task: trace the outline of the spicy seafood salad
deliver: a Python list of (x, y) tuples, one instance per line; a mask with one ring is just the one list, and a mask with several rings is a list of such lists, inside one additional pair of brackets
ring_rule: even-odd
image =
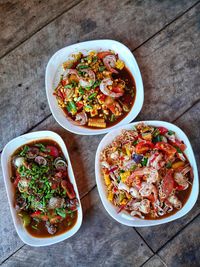
[(51, 140), (41, 140), (41, 141), (28, 144), (23, 146), (17, 150), (11, 158), (12, 168), (12, 175), (11, 179), (15, 192), (15, 208), (18, 215), (22, 218), (24, 226), (31, 235), (38, 237), (46, 237), (63, 233), (73, 227), (77, 219), (77, 209), (79, 202), (77, 198), (73, 187), (68, 176), (67, 166), (67, 162), (60, 148), (57, 143)]
[(91, 128), (105, 128), (113, 125), (117, 123), (121, 120), (128, 114), (132, 107), (135, 99), (135, 82), (133, 77), (125, 65), (123, 61), (119, 59), (118, 55), (111, 51), (105, 51), (97, 52), (93, 51), (84, 56), (82, 53), (72, 55), (72, 59), (64, 62), (62, 66), (63, 70), (58, 84), (54, 92), (59, 106), (63, 109), (68, 119), (70, 119), (72, 123)]
[(147, 125), (140, 123), (131, 130), (123, 130), (121, 134), (115, 138), (115, 140), (101, 152), (101, 169), (107, 189), (108, 200), (118, 207), (118, 211), (127, 211), (131, 216), (135, 216), (144, 219), (157, 219), (171, 215), (181, 208), (187, 200), (191, 191), (193, 179), (193, 172), (189, 162), (184, 152), (186, 145), (176, 137), (176, 133), (163, 127), (156, 127)]

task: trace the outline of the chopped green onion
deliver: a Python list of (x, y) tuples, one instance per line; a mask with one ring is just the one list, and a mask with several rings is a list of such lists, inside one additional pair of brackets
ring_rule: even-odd
[(87, 65), (78, 65), (77, 68), (80, 69), (80, 70), (89, 68), (89, 66)]
[(67, 108), (68, 112), (69, 112), (73, 114), (75, 114), (77, 111), (76, 105), (75, 105), (74, 101), (70, 101), (69, 103), (68, 101)]
[(74, 87), (73, 84), (67, 84), (69, 85), (65, 85), (64, 88), (68, 89), (72, 89)]
[(166, 168), (170, 169), (172, 167), (172, 163), (170, 161), (166, 163)]
[(32, 225), (31, 227), (36, 230), (38, 230), (38, 228), (36, 226)]
[(117, 119), (116, 118), (114, 114), (112, 114), (110, 118), (110, 121), (113, 122)]
[(93, 83), (93, 88), (95, 88), (100, 85), (101, 81), (100, 80), (96, 80), (94, 84)]
[(81, 86), (79, 89), (79, 93), (82, 95), (84, 95), (85, 92), (83, 88)]
[(66, 211), (65, 210), (61, 208), (57, 208), (56, 211), (56, 213), (62, 217), (62, 218), (66, 218)]
[(26, 145), (22, 148), (24, 149), (20, 152), (20, 156), (25, 156), (25, 155), (28, 151), (29, 150), (29, 146)]

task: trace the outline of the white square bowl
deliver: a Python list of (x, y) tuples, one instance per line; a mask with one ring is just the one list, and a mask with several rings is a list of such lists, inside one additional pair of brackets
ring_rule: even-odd
[[(46, 90), (47, 97), (50, 109), (56, 121), (64, 128), (69, 131), (77, 134), (86, 135), (91, 135), (102, 134), (106, 133), (120, 125), (126, 124), (130, 122), (137, 116), (141, 109), (143, 104), (144, 98), (144, 92), (142, 79), (140, 71), (136, 61), (132, 53), (126, 46), (119, 42), (112, 40), (96, 40), (92, 41), (83, 42), (71, 45), (61, 49), (54, 54), (49, 61), (46, 68), (45, 82)], [(58, 106), (56, 98), (53, 94), (59, 80), (58, 73), (58, 69), (61, 68), (62, 63), (68, 59), (72, 54), (80, 52), (84, 54), (88, 53), (90, 51), (103, 51), (110, 49), (119, 55), (119, 58), (123, 60), (133, 76), (135, 81), (136, 87), (136, 94), (135, 101), (131, 110), (127, 115), (127, 116), (114, 126), (103, 129), (95, 129), (78, 126), (73, 124), (66, 116), (62, 109)]]
[[(2, 152), (1, 161), (4, 181), (11, 213), (15, 228), (19, 236), (23, 242), (31, 246), (45, 246), (57, 243), (66, 239), (67, 239), (76, 233), (79, 229), (82, 223), (82, 209), (78, 191), (73, 171), (68, 152), (64, 142), (60, 136), (54, 132), (50, 131), (37, 131), (39, 132), (34, 132), (23, 135), (16, 138), (10, 141), (4, 148)], [(62, 234), (56, 236), (41, 238), (34, 237), (28, 233), (28, 232), (24, 227), (14, 207), (14, 194), (13, 185), (10, 180), (11, 175), (11, 157), (14, 152), (21, 146), (36, 140), (41, 140), (43, 139), (49, 139), (54, 141), (60, 146), (63, 153), (68, 163), (68, 173), (71, 183), (73, 184), (77, 199), (78, 199), (80, 204), (78, 208), (78, 217), (76, 223), (73, 228), (66, 232)]]
[(121, 134), (122, 129), (130, 130), (136, 125), (142, 122), (136, 122), (123, 126), (117, 128), (106, 135), (104, 137), (101, 141), (97, 149), (95, 163), (95, 169), (96, 181), (99, 194), (104, 207), (110, 215), (114, 219), (122, 224), (129, 226), (136, 227), (144, 227), (158, 225), (172, 221), (177, 219), (185, 215), (191, 210), (195, 203), (197, 199), (199, 190), (199, 186), (198, 173), (196, 162), (192, 148), (187, 136), (180, 128), (173, 124), (167, 122), (161, 121), (143, 121), (145, 124), (159, 127), (160, 126), (164, 127), (175, 132), (177, 137), (185, 143), (187, 147), (185, 153), (193, 169), (194, 177), (191, 193), (187, 201), (183, 207), (178, 211), (174, 214), (168, 217), (162, 219), (152, 220), (144, 220), (139, 218), (133, 217), (128, 214), (123, 212), (117, 213), (117, 209), (107, 198), (107, 189), (104, 183), (103, 178), (101, 174), (100, 159), (100, 155), (101, 151), (113, 141), (115, 137)]

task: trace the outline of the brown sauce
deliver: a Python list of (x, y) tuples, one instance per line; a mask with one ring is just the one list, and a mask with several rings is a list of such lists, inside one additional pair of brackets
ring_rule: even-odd
[[(118, 74), (113, 74), (113, 78), (115, 79), (119, 78), (125, 81), (126, 83), (126, 88), (129, 90), (125, 90), (123, 96), (118, 99), (119, 101), (120, 99), (121, 103), (128, 105), (129, 109), (129, 111), (127, 112), (123, 111), (122, 115), (117, 118), (116, 119), (116, 120), (112, 122), (108, 120), (106, 120), (106, 129), (115, 125), (125, 118), (130, 112), (134, 104), (136, 96), (136, 86), (134, 78), (130, 71), (129, 71), (127, 67), (124, 67), (121, 71), (120, 69)], [(75, 120), (75, 117), (74, 117), (68, 112), (66, 108), (62, 108), (66, 116), (73, 120)], [(93, 127), (86, 125), (80, 127), (95, 129), (102, 129), (104, 128)], [(99, 118), (99, 114), (98, 116), (91, 117), (89, 113), (87, 113), (88, 118)]]
[[(67, 214), (66, 218), (62, 221), (56, 224), (57, 228), (57, 232), (53, 235), (49, 234), (45, 226), (45, 221), (43, 221), (37, 222), (37, 229), (32, 228), (35, 224), (35, 222), (33, 218), (32, 217), (30, 224), (27, 226), (25, 228), (29, 234), (35, 237), (43, 238), (55, 236), (62, 234), (68, 231), (73, 228), (77, 221), (78, 215), (77, 209), (70, 214)], [(41, 139), (27, 143), (24, 145), (18, 148), (13, 154), (11, 158), (11, 170), (12, 176), (15, 176), (16, 172), (16, 167), (13, 165), (12, 160), (14, 157), (20, 153), (22, 149), (25, 145), (30, 146), (30, 147), (35, 145), (36, 144), (41, 143), (44, 145), (48, 145), (53, 146), (57, 148), (60, 156), (64, 158), (65, 158), (61, 149), (59, 145), (54, 141), (50, 139)], [(13, 186), (14, 198), (14, 207), (16, 207), (16, 195), (18, 190)]]

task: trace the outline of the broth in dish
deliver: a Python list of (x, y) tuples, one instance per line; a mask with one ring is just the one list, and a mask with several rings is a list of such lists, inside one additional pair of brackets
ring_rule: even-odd
[(123, 61), (118, 58), (118, 55), (111, 51), (107, 51), (97, 52), (93, 51), (88, 53), (88, 55), (84, 55), (80, 53), (72, 55), (72, 59), (64, 62), (62, 66), (63, 70), (58, 84), (54, 92), (57, 99), (58, 105), (62, 108), (66, 115), (74, 124), (91, 128), (104, 128), (112, 126), (122, 120), (129, 112), (134, 104), (136, 91), (135, 82), (133, 76), (125, 65)]
[(73, 187), (68, 176), (68, 165), (60, 147), (56, 142), (48, 139), (35, 141), (22, 146), (14, 153), (11, 159), (12, 173), (11, 180), (13, 184), (15, 195), (15, 203), (14, 203), (17, 213), (21, 218), (24, 226), (30, 234), (36, 237), (48, 237), (54, 235), (58, 235), (71, 229), (75, 224), (77, 220), (77, 209), (79, 202), (77, 198)]
[(107, 198), (113, 204), (118, 207), (118, 212), (125, 211), (135, 218), (135, 216), (144, 219), (160, 219), (172, 215), (182, 208), (186, 202), (191, 192), (193, 180), (193, 172), (189, 162), (184, 152), (186, 148), (185, 144), (177, 138), (176, 133), (163, 127), (156, 127), (143, 124), (138, 124), (131, 130), (123, 130), (121, 134), (114, 139), (112, 143), (105, 148), (101, 153), (100, 161), (101, 165), (101, 170), (107, 192)]

